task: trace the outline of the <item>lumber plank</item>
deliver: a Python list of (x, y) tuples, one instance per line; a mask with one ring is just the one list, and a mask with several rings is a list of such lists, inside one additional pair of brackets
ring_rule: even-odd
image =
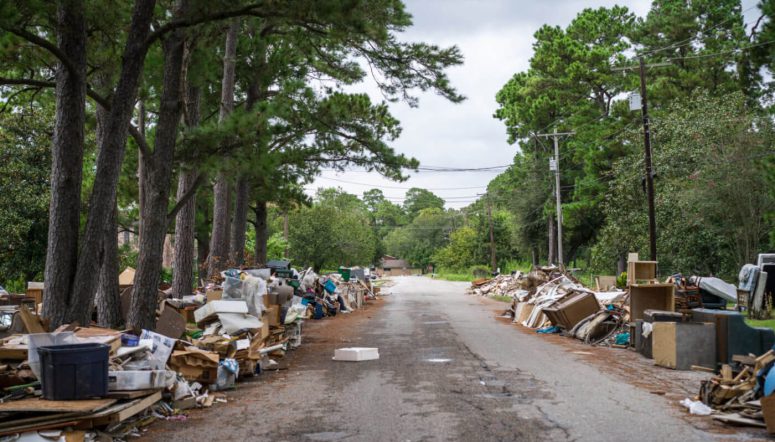
[(46, 412), (48, 413), (59, 412), (80, 413), (85, 414), (94, 412), (105, 408), (115, 403), (117, 399), (96, 399), (82, 400), (60, 401), (53, 401), (36, 398), (21, 399), (0, 404), (0, 412)]
[(145, 397), (156, 392), (160, 390), (156, 389), (147, 389), (145, 390), (121, 391), (110, 391), (107, 396), (109, 398), (124, 400), (135, 399)]
[(94, 420), (92, 420), (94, 426), (117, 423), (121, 422), (143, 411), (160, 400), (162, 396), (161, 390), (156, 392), (144, 398), (120, 404), (86, 417)]
[(46, 331), (41, 324), (39, 319), (30, 312), (26, 307), (22, 305), (19, 309), (18, 313), (26, 329), (30, 333), (45, 333)]

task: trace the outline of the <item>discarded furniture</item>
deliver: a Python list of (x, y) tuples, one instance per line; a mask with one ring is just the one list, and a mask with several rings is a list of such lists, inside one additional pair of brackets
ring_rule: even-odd
[(651, 282), (657, 278), (657, 261), (628, 261), (627, 280), (628, 285), (632, 285), (636, 284), (640, 281), (646, 281)]
[(617, 280), (617, 276), (609, 276), (599, 275), (594, 278), (596, 285), (596, 290), (600, 292), (604, 291), (608, 291), (612, 287), (616, 287)]
[(549, 307), (544, 307), (543, 311), (552, 323), (554, 325), (570, 330), (579, 322), (585, 318), (599, 311), (601, 308), (594, 294), (589, 292), (574, 292), (567, 296), (558, 300)]
[(772, 329), (751, 327), (744, 322), (744, 316), (739, 312), (733, 311), (702, 309), (692, 309), (692, 322), (711, 322), (715, 324), (716, 336), (716, 361), (721, 364), (729, 363), (734, 355), (747, 355), (751, 353), (755, 355), (760, 355), (772, 348), (775, 343), (775, 333)]
[(653, 326), (653, 356), (656, 365), (681, 370), (688, 370), (694, 365), (706, 367), (714, 367), (716, 350), (715, 343), (715, 323), (677, 322), (655, 322)]
[(33, 282), (31, 281), (27, 283), (26, 297), (31, 298), (35, 300), (35, 306), (42, 303), (43, 299), (44, 283), (42, 282)]
[(653, 310), (674, 311), (674, 294), (675, 286), (672, 284), (633, 284), (629, 286), (630, 294), (629, 300), (630, 306), (630, 321), (634, 321), (644, 318), (644, 312), (647, 310)]
[(644, 313), (644, 318), (635, 321), (634, 336), (635, 349), (646, 358), (653, 359), (652, 347), (653, 333), (649, 332), (644, 333), (644, 323), (649, 324), (645, 327), (653, 329), (653, 324), (657, 322), (681, 322), (683, 318), (682, 314), (677, 312), (656, 310), (646, 310)]

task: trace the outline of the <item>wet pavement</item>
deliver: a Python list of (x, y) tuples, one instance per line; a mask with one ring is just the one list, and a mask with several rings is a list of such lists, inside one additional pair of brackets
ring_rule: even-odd
[[(192, 411), (187, 421), (156, 422), (143, 440), (188, 441), (199, 440), (336, 441), (375, 441), (638, 440), (751, 440), (761, 434), (736, 432), (704, 418), (690, 417), (675, 404), (675, 399), (699, 387), (700, 373), (671, 371), (654, 367), (629, 351), (592, 348), (565, 338), (538, 336), (494, 317), (506, 305), (464, 294), (467, 284), (431, 280), (423, 277), (400, 277), (395, 286), (383, 291), (391, 294), (350, 315), (307, 322), (301, 348), (289, 354), (290, 369), (265, 373), (229, 393), (228, 404), (217, 404), (209, 409)], [(380, 360), (357, 363), (332, 361), (334, 349), (348, 346), (379, 347)]]

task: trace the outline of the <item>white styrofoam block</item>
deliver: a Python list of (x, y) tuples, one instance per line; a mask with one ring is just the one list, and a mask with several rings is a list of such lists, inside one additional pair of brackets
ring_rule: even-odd
[(248, 314), (248, 306), (244, 300), (216, 300), (209, 302), (195, 311), (194, 312), (195, 321), (200, 322), (212, 315), (219, 313), (237, 313)]
[(335, 352), (334, 360), (341, 361), (360, 361), (375, 360), (379, 359), (378, 348), (371, 348), (353, 347), (351, 348), (346, 348), (336, 349)]

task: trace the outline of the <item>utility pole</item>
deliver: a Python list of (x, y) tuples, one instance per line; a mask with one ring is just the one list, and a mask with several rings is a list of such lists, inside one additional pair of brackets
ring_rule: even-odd
[(496, 251), (494, 237), (494, 231), (492, 215), (491, 203), (489, 195), (487, 197), (487, 209), (489, 225), (490, 248), (491, 262), (491, 267), (493, 273), (497, 271), (497, 266)]
[(650, 258), (653, 262), (657, 260), (656, 229), (654, 190), (650, 136), (650, 125), (648, 113), (646, 80), (645, 73), (646, 66), (643, 57), (639, 57), (640, 84), (641, 94), (641, 107), (644, 132), (645, 165), (646, 173), (646, 187), (648, 203), (649, 227)]
[[(654, 196), (655, 192), (654, 187), (650, 135), (650, 122), (648, 114), (646, 79), (646, 68), (660, 67), (673, 65), (672, 63), (666, 62), (646, 64), (642, 56), (640, 56), (638, 66), (629, 66), (612, 68), (612, 71), (625, 71), (638, 69), (640, 76), (640, 89), (641, 109), (644, 134), (645, 169), (646, 171), (646, 190), (648, 203), (649, 231), (650, 260), (657, 261), (656, 222)], [(637, 108), (631, 108), (632, 111)]]
[(555, 183), (557, 222), (557, 259), (559, 267), (563, 265), (562, 234), (562, 220), (561, 185), (560, 174), (559, 141), (559, 136), (567, 136), (574, 135), (576, 132), (568, 132), (558, 133), (556, 127), (551, 134), (536, 134), (537, 137), (552, 137), (554, 145), (554, 158), (550, 162), (550, 170), (555, 172)]

